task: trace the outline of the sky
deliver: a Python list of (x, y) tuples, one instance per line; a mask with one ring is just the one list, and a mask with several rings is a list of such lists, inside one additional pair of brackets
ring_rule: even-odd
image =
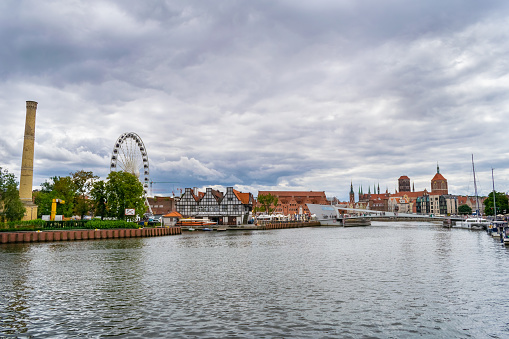
[(116, 139), (125, 132), (134, 132), (142, 139), (148, 154), (152, 194), (165, 195), (187, 187), (223, 189), (230, 187), (256, 195), (259, 190), (300, 190), (325, 191), (327, 196), (347, 200), (352, 182), (355, 192), (380, 185), (381, 191), (395, 192), (399, 176), (407, 175), (417, 190), (429, 189), (438, 164), (452, 194), (473, 195), (472, 153), (479, 193), (486, 195), (492, 190), (492, 167), (497, 191), (509, 192), (509, 2), (502, 0), (432, 0), (420, 1), (392, 0), (128, 1), (61, 0), (43, 1), (4, 0), (0, 2), (0, 166), (19, 177), (27, 101), (38, 101), (35, 140), (34, 189), (54, 176), (64, 176), (81, 169), (106, 179)]

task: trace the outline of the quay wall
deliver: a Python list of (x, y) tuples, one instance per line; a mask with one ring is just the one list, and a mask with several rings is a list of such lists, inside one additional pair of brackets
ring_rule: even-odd
[(180, 227), (165, 227), (163, 228), (152, 228), (130, 229), (107, 229), (85, 230), (67, 230), (45, 231), (3, 232), (0, 235), (0, 243), (4, 244), (9, 243), (48, 242), (61, 241), (89, 240), (102, 239), (130, 238), (132, 237), (148, 237), (174, 235), (183, 233)]
[(258, 227), (258, 229), (281, 229), (292, 228), (311, 227), (320, 226), (320, 222), (295, 222), (287, 223), (281, 222), (283, 223), (268, 223)]
[(366, 218), (371, 220), (372, 221), (383, 221), (387, 222), (400, 221), (420, 221), (433, 222), (442, 223), (444, 219), (443, 218), (433, 217), (411, 217), (397, 216), (393, 216), (389, 217), (385, 216), (386, 217), (366, 217)]

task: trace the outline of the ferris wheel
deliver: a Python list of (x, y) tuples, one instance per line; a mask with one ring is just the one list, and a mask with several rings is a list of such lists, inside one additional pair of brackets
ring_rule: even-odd
[(129, 133), (124, 133), (116, 140), (111, 158), (110, 171), (124, 171), (135, 175), (143, 185), (145, 198), (147, 196), (149, 185), (149, 164), (147, 152), (144, 144), (141, 138), (136, 133), (128, 132)]

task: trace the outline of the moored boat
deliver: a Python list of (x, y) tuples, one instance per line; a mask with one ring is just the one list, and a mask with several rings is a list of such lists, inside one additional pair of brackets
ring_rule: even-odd
[(365, 217), (352, 217), (350, 218), (345, 218), (344, 221), (343, 226), (346, 227), (356, 227), (367, 226), (371, 226), (371, 220)]
[(210, 220), (206, 218), (202, 219), (198, 219), (184, 218), (186, 219), (181, 219), (177, 222), (177, 226), (192, 227), (203, 227), (215, 225), (218, 223), (216, 222), (210, 221)]
[(475, 230), (487, 230), (490, 224), (488, 220), (481, 218), (473, 217), (475, 218), (468, 218), (462, 221), (459, 221), (452, 225), (453, 228), (459, 228)]
[(507, 226), (503, 227), (502, 232), (500, 236), (501, 242), (505, 244), (505, 245), (509, 245), (509, 226), (505, 225)]
[(508, 226), (508, 223), (505, 221), (501, 221), (493, 220), (489, 225), (487, 231), (491, 236), (498, 238), (502, 234), (504, 227)]

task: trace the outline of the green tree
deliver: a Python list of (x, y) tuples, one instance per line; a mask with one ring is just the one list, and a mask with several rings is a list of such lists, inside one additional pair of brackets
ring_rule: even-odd
[(95, 180), (99, 179), (99, 177), (94, 175), (92, 171), (88, 171), (80, 170), (70, 174), (74, 187), (75, 191), (74, 202), (74, 214), (78, 215), (82, 218), (91, 211), (92, 207), (91, 203), (87, 197), (87, 193), (88, 194), (92, 188), (93, 184)]
[(94, 183), (90, 191), (90, 195), (92, 199), (92, 209), (95, 216), (101, 216), (101, 220), (109, 216), (107, 204), (107, 195), (105, 182), (101, 180)]
[(274, 210), (276, 208), (271, 208), (271, 205), (275, 207), (276, 206), (278, 202), (278, 197), (274, 196), (269, 193), (270, 194), (262, 195), (264, 194), (258, 195), (257, 199), (259, 204), (261, 204), (263, 208), (267, 214), (271, 214)]
[(126, 219), (125, 213), (125, 209), (135, 209), (137, 217), (138, 215), (141, 219), (145, 213), (147, 208), (145, 205), (144, 192), (143, 186), (137, 178), (137, 177), (130, 173), (124, 172), (118, 172), (114, 171), (109, 174), (105, 185), (106, 193), (106, 202), (111, 216), (115, 217), (118, 219)]
[(17, 221), (22, 219), (24, 215), (26, 210), (19, 196), (18, 185), (13, 174), (8, 172), (7, 170), (3, 170), (0, 166), (0, 219), (2, 222), (7, 221)]
[[(497, 214), (506, 213), (503, 211), (509, 211), (508, 198), (504, 193), (500, 192), (495, 192), (495, 201)], [(494, 215), (493, 193), (492, 191), (484, 201), (485, 211), (486, 216), (487, 215)]]
[(472, 208), (465, 204), (458, 206), (458, 213), (464, 215), (468, 215), (472, 213)]
[(45, 215), (49, 215), (51, 211), (52, 199), (61, 199), (65, 201), (65, 204), (57, 204), (57, 215), (62, 215), (66, 217), (72, 217), (74, 210), (74, 204), (76, 193), (76, 189), (72, 179), (70, 176), (63, 177), (55, 176), (48, 181), (41, 184), (41, 191), (37, 192), (35, 196), (35, 202), (38, 206), (38, 217)]

